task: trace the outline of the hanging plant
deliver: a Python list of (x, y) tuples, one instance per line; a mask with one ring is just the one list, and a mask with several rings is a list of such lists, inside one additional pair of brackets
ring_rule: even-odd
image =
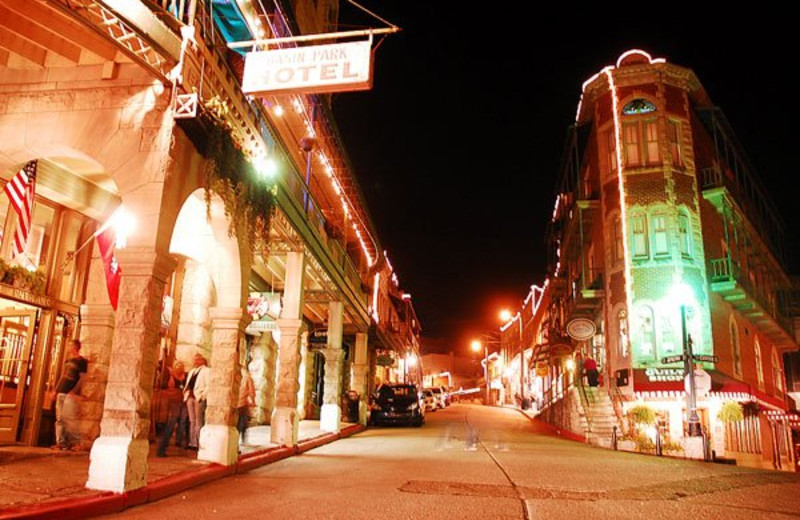
[(755, 401), (750, 401), (742, 404), (742, 411), (743, 417), (753, 417), (758, 416), (761, 409), (760, 405)]
[(649, 425), (654, 424), (656, 419), (654, 410), (648, 406), (644, 405), (638, 405), (630, 409), (628, 413), (629, 420), (636, 425)]
[(212, 191), (222, 199), (226, 216), (229, 220), (229, 235), (237, 234), (251, 246), (253, 251), (266, 257), (269, 240), (270, 221), (276, 204), (277, 184), (258, 178), (252, 163), (251, 159), (240, 144), (242, 139), (227, 121), (228, 108), (226, 103), (215, 97), (206, 102), (204, 112), (199, 116), (207, 129), (207, 140), (205, 151), (206, 162), (204, 167), (205, 183), (205, 197), (207, 212), (210, 219)]
[(726, 401), (722, 406), (717, 416), (720, 421), (724, 423), (731, 423), (740, 421), (744, 419), (742, 407), (737, 401)]

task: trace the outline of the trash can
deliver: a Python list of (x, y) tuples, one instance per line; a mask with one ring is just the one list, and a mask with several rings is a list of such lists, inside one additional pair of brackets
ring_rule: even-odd
[(359, 422), (359, 412), (360, 396), (355, 390), (349, 390), (344, 397), (344, 413), (346, 422), (355, 423)]
[(526, 397), (522, 399), (522, 409), (527, 410), (531, 408), (531, 399), (527, 397)]

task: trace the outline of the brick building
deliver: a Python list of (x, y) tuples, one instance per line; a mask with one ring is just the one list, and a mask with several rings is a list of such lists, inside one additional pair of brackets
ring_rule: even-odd
[[(574, 125), (569, 129), (548, 238), (550, 266), (537, 314), (525, 322), (529, 389), (544, 418), (586, 436), (589, 440), (605, 446), (627, 434), (642, 449), (649, 449), (647, 436), (688, 457), (716, 456), (736, 459), (738, 463), (787, 469), (795, 466), (796, 421), (785, 383), (782, 354), (799, 349), (792, 319), (799, 312), (788, 272), (782, 222), (720, 109), (714, 105), (693, 71), (632, 50), (585, 82)], [(688, 431), (684, 352), (688, 347), (704, 361), (697, 364), (697, 416), (705, 438), (705, 455)], [(587, 390), (574, 372), (588, 356), (599, 364), (601, 387)], [(645, 406), (654, 412), (655, 424), (634, 428), (628, 412)]]

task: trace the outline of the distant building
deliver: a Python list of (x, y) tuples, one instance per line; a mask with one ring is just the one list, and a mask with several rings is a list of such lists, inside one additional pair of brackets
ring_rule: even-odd
[[(483, 373), (483, 369), (478, 358), (457, 356), (453, 352), (448, 353), (440, 353), (422, 354), (423, 386), (427, 387), (441, 385), (453, 390), (476, 388)], [(423, 353), (425, 348), (425, 339), (423, 339)]]

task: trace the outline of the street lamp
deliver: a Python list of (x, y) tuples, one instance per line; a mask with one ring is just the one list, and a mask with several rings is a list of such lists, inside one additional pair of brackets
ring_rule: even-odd
[(472, 340), (471, 347), (474, 352), (480, 352), (482, 347), (484, 351), (484, 376), (486, 388), (485, 393), (485, 399), (484, 404), (487, 405), (489, 404), (490, 394), (490, 387), (488, 375), (488, 347), (484, 345), (478, 340)]
[(694, 368), (693, 341), (690, 334), (687, 329), (686, 320), (689, 303), (691, 303), (693, 295), (691, 288), (683, 283), (677, 283), (670, 291), (670, 299), (679, 303), (680, 313), (684, 369), (685, 374), (688, 378), (687, 406), (688, 414), (688, 435), (694, 437), (703, 435), (697, 410), (696, 386)]

